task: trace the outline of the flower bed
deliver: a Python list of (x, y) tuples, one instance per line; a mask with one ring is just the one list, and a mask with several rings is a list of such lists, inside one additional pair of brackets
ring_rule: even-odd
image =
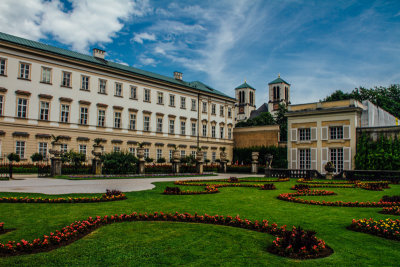
[(316, 184), (354, 184), (354, 182), (352, 181), (314, 181), (310, 179), (307, 179), (301, 178), (296, 181), (299, 183)]
[(383, 191), (383, 189), (385, 189), (389, 188), (388, 183), (389, 182), (360, 182), (355, 185), (361, 188), (366, 190), (377, 191)]
[(400, 206), (395, 206), (391, 207), (384, 207), (382, 211), (380, 212), (384, 214), (400, 215)]
[(340, 184), (334, 185), (336, 184), (297, 184), (291, 187), (292, 190), (296, 190), (304, 188), (355, 188), (355, 185), (350, 185)]
[(316, 238), (316, 231), (305, 231), (299, 227), (297, 228), (293, 225), (292, 231), (285, 231), (273, 241), (273, 245), (268, 248), (269, 252), (282, 256), (298, 259), (304, 259), (317, 258), (329, 256), (333, 252), (332, 249), (328, 248), (323, 240)]
[(332, 202), (328, 201), (324, 201), (306, 200), (298, 197), (298, 196), (315, 195), (334, 195), (335, 193), (331, 191), (327, 191), (323, 190), (319, 191), (317, 190), (313, 190), (314, 192), (318, 191), (319, 193), (314, 194), (310, 194), (311, 190), (305, 191), (298, 191), (295, 193), (286, 193), (280, 194), (277, 198), (281, 200), (297, 203), (315, 205), (330, 206), (353, 207), (381, 207), (400, 206), (400, 202), (392, 202), (384, 201), (380, 200), (379, 202), (357, 202), (359, 201), (351, 202), (338, 201)]
[(259, 189), (264, 190), (276, 190), (276, 188), (274, 184), (265, 184)]
[(82, 221), (76, 221), (69, 225), (61, 229), (46, 235), (41, 238), (37, 238), (30, 242), (23, 239), (19, 242), (13, 241), (9, 241), (6, 243), (0, 243), (0, 256), (10, 256), (35, 253), (53, 250), (59, 247), (67, 245), (83, 237), (99, 227), (117, 222), (138, 221), (166, 221), (209, 224), (220, 225), (235, 227), (281, 236), (285, 235), (286, 230), (286, 226), (279, 227), (275, 222), (271, 224), (268, 220), (258, 221), (251, 221), (246, 219), (242, 219), (238, 216), (234, 217), (217, 215), (211, 216), (206, 214), (202, 215), (195, 214), (193, 215), (186, 213), (170, 213), (156, 212), (143, 214), (134, 212), (131, 214), (124, 214), (99, 217), (101, 216), (91, 217)]
[(400, 220), (396, 219), (397, 220), (388, 219), (376, 221), (372, 218), (368, 219), (361, 219), (357, 220), (353, 219), (351, 225), (348, 227), (350, 230), (362, 232), (390, 239), (399, 240), (400, 242)]
[(191, 191), (189, 190), (183, 191), (178, 187), (166, 187), (166, 188), (163, 193), (163, 194), (168, 195), (191, 195), (206, 194), (210, 194), (219, 193), (218, 188), (212, 185), (207, 185), (204, 191)]
[(126, 199), (126, 195), (118, 191), (112, 190), (114, 191), (107, 190), (106, 194), (99, 197), (77, 197), (71, 198), (73, 197), (61, 198), (45, 198), (39, 197), (40, 198), (19, 197), (0, 197), (0, 203), (79, 203), (102, 202), (124, 200)]

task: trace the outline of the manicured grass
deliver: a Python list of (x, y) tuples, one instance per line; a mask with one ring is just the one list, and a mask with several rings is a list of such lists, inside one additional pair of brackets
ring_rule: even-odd
[[(284, 258), (268, 253), (266, 249), (274, 239), (272, 235), (230, 227), (210, 225), (166, 222), (125, 222), (102, 227), (83, 238), (65, 247), (44, 253), (4, 258), (0, 258), (1, 265), (43, 265), (54, 266), (87, 265), (115, 265), (119, 266), (140, 265), (211, 265), (320, 266), (324, 265), (333, 266), (389, 266), (397, 264), (400, 247), (400, 242), (352, 231), (346, 229), (351, 223), (352, 219), (369, 218), (379, 219), (390, 218), (399, 218), (399, 216), (380, 214), (381, 208), (360, 208), (315, 206), (285, 202), (276, 198), (280, 193), (295, 192), (289, 188), (295, 184), (295, 181), (275, 183), (277, 190), (268, 191), (251, 188), (220, 188), (220, 193), (209, 195), (194, 195), (178, 196), (161, 194), (166, 186), (174, 186), (172, 182), (157, 183), (154, 190), (126, 193), (128, 200), (104, 203), (60, 204), (0, 204), (0, 221), (4, 221), (6, 228), (18, 229), (0, 236), (0, 242), (24, 239), (31, 241), (36, 238), (68, 225), (74, 221), (85, 219), (90, 216), (152, 211), (201, 213), (237, 216), (238, 213), (242, 218), (257, 220), (266, 219), (279, 225), (299, 225), (303, 228), (317, 230), (317, 238), (322, 238), (335, 252), (329, 257), (320, 259), (301, 261)], [(336, 200), (351, 201), (378, 201), (384, 195), (400, 195), (400, 185), (390, 185), (391, 188), (380, 192), (360, 189), (330, 188), (338, 194), (334, 196), (306, 197), (310, 199), (332, 201)], [(39, 194), (0, 193), (0, 196), (44, 196)], [(186, 186), (182, 189), (194, 190), (198, 187)]]
[(54, 177), (50, 177), (53, 178), (57, 179), (78, 180), (99, 180), (120, 179), (134, 179), (153, 178), (170, 178), (191, 177), (202, 177), (215, 176), (219, 176), (216, 174), (205, 174), (201, 175), (197, 174), (193, 175), (176, 175), (178, 176), (170, 175), (159, 175), (161, 176), (156, 175), (152, 176), (151, 174), (148, 174), (144, 176), (135, 176), (129, 177), (125, 176), (105, 177), (95, 177), (97, 176), (89, 177), (76, 177), (67, 175), (63, 175)]

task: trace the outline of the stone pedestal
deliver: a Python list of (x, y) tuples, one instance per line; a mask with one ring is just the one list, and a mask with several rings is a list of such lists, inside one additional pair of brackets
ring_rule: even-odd
[(178, 150), (174, 150), (173, 152), (172, 165), (172, 172), (176, 174), (176, 173), (180, 173), (180, 152)]
[(204, 155), (203, 152), (199, 151), (196, 154), (196, 172), (199, 174), (203, 174)]
[(220, 151), (220, 172), (222, 173), (226, 173), (227, 171), (227, 152), (226, 154), (223, 150), (221, 153)]
[(137, 149), (138, 163), (138, 170), (139, 174), (145, 174), (145, 165), (144, 152), (144, 148), (139, 148)]
[(102, 146), (100, 145), (95, 145), (97, 144), (93, 145), (93, 149), (92, 154), (95, 156), (93, 160), (92, 161), (92, 170), (93, 174), (97, 175), (101, 175), (102, 173), (102, 165), (101, 158), (100, 158), (102, 154)]
[(55, 142), (53, 142), (52, 145), (52, 149), (49, 150), (49, 153), (52, 155), (51, 160), (51, 176), (58, 176), (62, 174), (62, 170), (61, 151), (61, 143)]
[(252, 152), (252, 156), (251, 173), (253, 174), (257, 174), (258, 172), (258, 162), (259, 152)]
[(326, 175), (326, 179), (328, 180), (332, 180), (333, 178), (333, 173), (331, 172), (327, 172)]

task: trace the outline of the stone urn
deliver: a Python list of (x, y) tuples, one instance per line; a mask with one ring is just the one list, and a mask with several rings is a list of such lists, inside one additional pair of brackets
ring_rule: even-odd
[(96, 157), (100, 157), (102, 154), (102, 150), (103, 146), (102, 145), (98, 145), (94, 144), (93, 147), (93, 149), (92, 154)]
[(252, 152), (252, 161), (254, 162), (258, 162), (259, 152)]
[(196, 160), (197, 162), (202, 163), (204, 162), (204, 153), (201, 151), (197, 151), (196, 156)]

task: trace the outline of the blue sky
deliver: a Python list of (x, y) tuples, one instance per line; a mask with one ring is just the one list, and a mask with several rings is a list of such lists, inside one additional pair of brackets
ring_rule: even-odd
[(89, 54), (94, 46), (107, 50), (107, 59), (169, 76), (176, 70), (183, 72), (183, 78), (188, 81), (199, 80), (233, 97), (235, 87), (246, 81), (256, 89), (256, 102), (258, 106), (267, 101), (268, 85), (280, 73), (282, 78), (291, 83), (291, 103), (318, 101), (337, 89), (349, 91), (358, 86), (370, 87), (400, 83), (400, 1), (313, 1), (309, 0), (267, 1), (248, 0), (238, 1), (174, 1), (128, 0), (112, 1), (106, 0), (78, 1), (3, 0), (0, 3), (0, 31)]

